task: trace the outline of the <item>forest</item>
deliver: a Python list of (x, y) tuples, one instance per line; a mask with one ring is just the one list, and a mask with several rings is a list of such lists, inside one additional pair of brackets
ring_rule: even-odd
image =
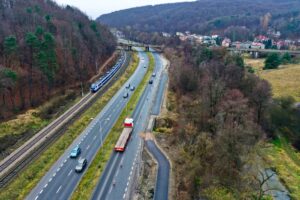
[(115, 39), (108, 28), (90, 19), (78, 9), (70, 6), (61, 7), (51, 0), (3, 0), (0, 4), (0, 103), (0, 120), (6, 119), (14, 114), (32, 107), (39, 105), (59, 93), (63, 93), (71, 88), (80, 91), (81, 87), (88, 86), (87, 81), (98, 72), (98, 68), (111, 56), (115, 49)]
[(229, 55), (224, 49), (209, 49), (205, 47), (183, 44), (179, 47), (165, 49), (166, 54), (171, 63), (168, 102), (167, 107), (169, 111), (166, 117), (158, 120), (156, 128), (160, 131), (171, 127), (170, 133), (165, 135), (168, 146), (172, 147), (169, 152), (173, 160), (176, 177), (176, 199), (198, 199), (202, 197), (209, 199), (230, 199), (262, 199), (264, 194), (259, 192), (261, 188), (260, 181), (257, 177), (257, 171), (260, 167), (256, 157), (256, 152), (262, 139), (266, 137), (269, 127), (269, 108), (271, 104), (271, 88), (268, 82), (259, 78), (254, 74), (248, 71), (241, 57)]
[(178, 31), (182, 32), (189, 31), (200, 34), (217, 34), (229, 36), (233, 39), (241, 39), (245, 40), (253, 38), (253, 34), (261, 34), (266, 33), (268, 28), (270, 27), (281, 32), (283, 38), (289, 37), (294, 38), (299, 37), (300, 29), (300, 2), (295, 0), (214, 0), (200, 0), (193, 2), (177, 3), (142, 7), (123, 10), (100, 16), (97, 20), (108, 25), (119, 28), (142, 31), (143, 32), (165, 32), (174, 33)]

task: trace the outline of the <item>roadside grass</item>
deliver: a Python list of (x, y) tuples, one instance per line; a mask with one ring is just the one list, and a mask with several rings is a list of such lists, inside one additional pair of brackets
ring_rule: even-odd
[(123, 128), (123, 122), (126, 117), (131, 115), (139, 100), (143, 92), (146, 87), (151, 76), (154, 68), (154, 58), (152, 54), (148, 53), (148, 56), (150, 60), (149, 65), (147, 72), (142, 81), (133, 94), (130, 99), (127, 105), (131, 105), (127, 111), (125, 107), (120, 116), (110, 132), (107, 137), (102, 147), (100, 148), (91, 164), (84, 175), (74, 193), (71, 198), (73, 200), (86, 200), (90, 199), (104, 169), (112, 153), (114, 146), (118, 139)]
[(138, 58), (135, 53), (132, 60), (130, 64), (122, 76), (104, 93), (102, 97), (97, 100), (88, 110), (84, 112), (80, 118), (74, 122), (58, 140), (45, 151), (32, 163), (25, 169), (9, 184), (5, 187), (0, 189), (0, 199), (11, 200), (24, 199), (36, 185), (45, 174), (57, 160), (64, 152), (74, 140), (86, 127), (90, 123), (91, 119), (95, 117), (99, 112), (108, 102), (119, 89), (127, 80), (134, 72), (138, 65)]
[(266, 80), (271, 84), (272, 88), (273, 95), (275, 98), (280, 97), (286, 96), (290, 96), (294, 97), (297, 102), (300, 102), (300, 83), (299, 79), (300, 75), (300, 64), (293, 64), (281, 65), (278, 69), (270, 70), (263, 70), (264, 63), (264, 59), (253, 59), (246, 57), (244, 57), (245, 63), (250, 66), (254, 69), (256, 74), (262, 78)]
[(292, 199), (299, 199), (300, 195), (300, 168), (299, 164), (300, 158), (300, 154), (290, 146), (284, 138), (280, 138), (270, 143), (266, 143), (263, 149), (261, 149), (260, 153), (266, 165), (265, 167), (274, 169), (278, 175), (281, 181), (287, 188), (290, 192)]
[(52, 98), (47, 102), (35, 109), (31, 109), (24, 113), (19, 115), (14, 119), (4, 122), (0, 123), (0, 160), (4, 159), (8, 155), (24, 143), (52, 121), (60, 114), (76, 103), (80, 98), (75, 98), (77, 97), (74, 91), (70, 90), (63, 95), (60, 95)]

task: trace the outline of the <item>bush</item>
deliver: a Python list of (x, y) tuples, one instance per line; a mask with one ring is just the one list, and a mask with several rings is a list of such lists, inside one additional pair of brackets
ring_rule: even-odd
[(289, 53), (285, 53), (282, 57), (281, 59), (281, 63), (284, 64), (288, 64), (292, 62), (292, 58), (290, 54)]
[(271, 69), (277, 69), (280, 64), (281, 64), (281, 60), (279, 54), (277, 53), (272, 53), (268, 55), (265, 61), (265, 65), (264, 70)]

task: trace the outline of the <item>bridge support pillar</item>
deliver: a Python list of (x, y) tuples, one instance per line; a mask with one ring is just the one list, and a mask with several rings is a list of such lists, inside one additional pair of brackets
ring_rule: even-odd
[(128, 51), (132, 51), (132, 46), (129, 45), (128, 47)]
[(148, 46), (146, 46), (145, 49), (146, 52), (149, 52), (150, 51), (150, 47)]
[(251, 57), (256, 59), (259, 58), (259, 52), (257, 51), (253, 51), (251, 52), (250, 53)]

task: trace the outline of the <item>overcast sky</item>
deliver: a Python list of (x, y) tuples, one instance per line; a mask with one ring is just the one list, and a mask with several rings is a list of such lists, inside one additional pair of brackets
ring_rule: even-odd
[(101, 15), (102, 14), (108, 13), (119, 10), (134, 7), (148, 5), (153, 5), (167, 3), (177, 2), (190, 1), (195, 1), (193, 0), (54, 0), (60, 5), (70, 5), (74, 6), (78, 8), (94, 19)]

